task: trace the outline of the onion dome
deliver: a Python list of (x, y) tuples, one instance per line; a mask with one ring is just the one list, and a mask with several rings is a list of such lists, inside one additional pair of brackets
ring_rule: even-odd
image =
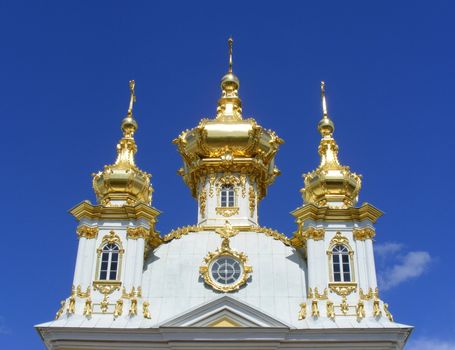
[(123, 136), (117, 145), (117, 158), (114, 164), (110, 165), (105, 165), (103, 170), (93, 175), (93, 186), (98, 202), (103, 205), (108, 206), (134, 205), (141, 202), (151, 205), (152, 188), (150, 182), (151, 175), (139, 169), (135, 164), (134, 156), (137, 151), (137, 147), (134, 138), (134, 134), (138, 126), (133, 116), (133, 105), (136, 100), (135, 92), (134, 91), (135, 83), (132, 79), (130, 82), (130, 103), (127, 115), (122, 121), (121, 128), (123, 132)]
[(321, 160), (319, 167), (315, 170), (303, 175), (305, 187), (301, 190), (304, 202), (308, 203), (312, 203), (320, 207), (341, 208), (353, 207), (358, 202), (358, 196), (361, 186), (361, 176), (351, 172), (348, 166), (344, 166), (339, 163), (338, 156), (338, 146), (333, 136), (335, 127), (333, 121), (328, 117), (325, 93), (325, 84), (321, 81), (321, 92), (323, 115), (321, 120), (318, 125), (318, 130), (321, 134), (322, 138), (318, 150)]
[(276, 135), (273, 131), (264, 129), (253, 118), (243, 119), (242, 114), (242, 104), (238, 92), (240, 85), (238, 77), (232, 71), (232, 37), (228, 40), (229, 48), (229, 70), (221, 79), (221, 97), (218, 101), (216, 118), (210, 119), (202, 119), (196, 128), (182, 132), (174, 141), (184, 161), (184, 167), (179, 170), (179, 174), (183, 176), (184, 181), (190, 188), (193, 196), (197, 197), (197, 188), (200, 178), (211, 173), (222, 172), (236, 172), (245, 173), (256, 178), (258, 185), (258, 195), (259, 199), (265, 196), (267, 187), (280, 172), (274, 165), (274, 156), (283, 140)]

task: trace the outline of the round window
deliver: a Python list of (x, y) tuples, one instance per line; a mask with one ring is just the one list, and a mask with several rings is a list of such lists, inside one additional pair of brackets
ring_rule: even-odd
[(235, 283), (239, 280), (242, 275), (243, 271), (242, 264), (236, 259), (230, 256), (221, 256), (211, 263), (210, 269), (210, 273), (213, 280), (217, 283), (223, 285), (230, 285)]

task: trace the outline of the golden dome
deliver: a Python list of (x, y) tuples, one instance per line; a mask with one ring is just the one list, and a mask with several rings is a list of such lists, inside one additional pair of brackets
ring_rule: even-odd
[(310, 173), (304, 174), (304, 180), (305, 186), (301, 191), (305, 202), (314, 204), (321, 207), (342, 208), (353, 207), (357, 202), (359, 193), (361, 186), (361, 176), (351, 172), (348, 166), (343, 166), (339, 163), (338, 156), (338, 145), (333, 137), (333, 133), (335, 128), (333, 122), (329, 117), (327, 111), (325, 95), (325, 84), (321, 81), (321, 91), (323, 111), (323, 116), (318, 125), (318, 129), (322, 137), (318, 151), (321, 158), (321, 162), (318, 168)]
[(272, 183), (279, 172), (274, 163), (274, 156), (283, 140), (276, 135), (273, 131), (264, 129), (253, 118), (243, 119), (242, 114), (242, 104), (238, 94), (240, 82), (232, 70), (232, 39), (229, 39), (229, 69), (227, 74), (222, 77), (221, 84), (222, 95), (218, 102), (217, 113), (215, 119), (202, 119), (197, 127), (183, 132), (173, 141), (177, 145), (184, 162), (184, 167), (179, 170), (185, 181), (192, 191), (193, 196), (196, 196), (198, 182), (201, 177), (213, 172), (239, 172), (250, 174), (258, 179), (259, 189), (259, 198), (264, 197), (268, 185)]
[(135, 164), (134, 156), (137, 151), (137, 147), (134, 138), (134, 134), (137, 129), (137, 123), (134, 118), (132, 113), (133, 105), (136, 99), (134, 92), (135, 81), (130, 81), (131, 98), (127, 116), (122, 121), (121, 128), (123, 132), (123, 136), (117, 146), (117, 158), (114, 164), (104, 166), (104, 169), (93, 175), (93, 186), (98, 202), (103, 205), (108, 206), (134, 205), (140, 202), (143, 202), (150, 205), (153, 189), (150, 184), (151, 175), (139, 169)]

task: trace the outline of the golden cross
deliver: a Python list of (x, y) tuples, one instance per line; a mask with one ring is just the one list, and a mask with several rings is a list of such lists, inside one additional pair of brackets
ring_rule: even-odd
[(136, 102), (135, 87), (135, 82), (134, 80), (130, 80), (129, 82), (130, 92), (130, 100), (128, 112), (128, 115), (132, 115), (133, 108), (133, 104)]

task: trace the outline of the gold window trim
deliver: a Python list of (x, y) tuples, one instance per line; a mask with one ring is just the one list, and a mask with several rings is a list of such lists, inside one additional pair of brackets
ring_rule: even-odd
[[(354, 252), (352, 248), (349, 243), (349, 239), (345, 236), (340, 233), (342, 232), (337, 232), (330, 242), (327, 252), (329, 271), (329, 286), (331, 285), (356, 283), (356, 279), (354, 266), (354, 262), (353, 255), (354, 257)], [(342, 281), (338, 282), (334, 281), (333, 260), (333, 248), (338, 245), (341, 245), (347, 248), (349, 257), (351, 281), (347, 282), (348, 281)]]

